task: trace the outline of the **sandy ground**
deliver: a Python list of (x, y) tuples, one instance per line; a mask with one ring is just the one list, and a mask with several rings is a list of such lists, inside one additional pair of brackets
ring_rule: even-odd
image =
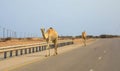
[(44, 41), (42, 38), (41, 40), (39, 39), (37, 40), (13, 40), (2, 42), (0, 42), (0, 47), (10, 46), (17, 45), (30, 44), (35, 43), (39, 43)]
[[(46, 41), (42, 39), (38, 39), (36, 40), (12, 40), (4, 42), (0, 42), (0, 47), (10, 46), (15, 45), (19, 45), (28, 44), (39, 43), (44, 41)], [(82, 44), (82, 39), (75, 39), (73, 40), (75, 44)], [(93, 41), (95, 39), (88, 39), (87, 42)]]

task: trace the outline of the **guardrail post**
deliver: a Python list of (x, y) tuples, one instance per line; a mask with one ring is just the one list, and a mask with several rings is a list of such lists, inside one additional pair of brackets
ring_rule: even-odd
[(23, 54), (23, 50), (21, 48), (20, 53), (21, 56)]
[(63, 46), (66, 44), (62, 43), (62, 47)]
[(63, 44), (62, 42), (60, 47), (64, 46), (63, 45)]
[(12, 57), (12, 51), (10, 51), (10, 57)]
[(63, 43), (66, 45), (64, 46), (68, 45), (66, 43), (68, 42)]
[(44, 50), (46, 50), (46, 47), (48, 46), (44, 46)]
[(69, 42), (67, 42), (67, 45), (69, 45)]
[(7, 58), (7, 52), (4, 52), (4, 58)]
[(67, 42), (67, 44), (68, 46), (70, 42)]
[(25, 49), (25, 54), (27, 54), (27, 49)]
[(65, 45), (66, 46), (68, 42), (66, 42)]
[(60, 47), (62, 47), (62, 43), (60, 43)]
[(43, 45), (42, 47), (42, 52), (43, 50)]
[(29, 53), (31, 53), (31, 48), (29, 48)]
[(18, 56), (18, 50), (16, 50), (15, 53), (16, 56)]
[(39, 46), (39, 51), (41, 51), (41, 46)]
[(36, 47), (36, 52), (38, 52), (38, 47)]
[(52, 44), (49, 46), (52, 48), (54, 48), (54, 45)]
[(34, 54), (34, 48), (33, 46), (32, 51)]
[(65, 43), (63, 43), (63, 46), (65, 46)]
[(46, 47), (48, 46), (44, 46), (44, 50), (46, 50)]
[(36, 47), (34, 47), (34, 52), (36, 52)]

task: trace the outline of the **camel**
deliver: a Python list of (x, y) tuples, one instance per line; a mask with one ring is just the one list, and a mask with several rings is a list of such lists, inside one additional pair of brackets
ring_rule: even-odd
[[(57, 53), (57, 49), (58, 45), (57, 47), (58, 38), (58, 34), (51, 26), (45, 33), (45, 29), (43, 28), (41, 28), (41, 32), (44, 39), (46, 40), (47, 44), (46, 53), (45, 57), (50, 56), (50, 42), (53, 42), (54, 44), (54, 55), (55, 55), (59, 54)], [(47, 52), (48, 50), (49, 54), (47, 56)]]
[(86, 45), (86, 39), (87, 35), (85, 31), (83, 32), (82, 33), (82, 37), (84, 45), (85, 47)]

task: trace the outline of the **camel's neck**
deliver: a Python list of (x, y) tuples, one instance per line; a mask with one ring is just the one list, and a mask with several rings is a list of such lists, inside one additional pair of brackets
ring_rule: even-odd
[(41, 32), (44, 39), (48, 39), (47, 38), (45, 34), (45, 30), (41, 29)]

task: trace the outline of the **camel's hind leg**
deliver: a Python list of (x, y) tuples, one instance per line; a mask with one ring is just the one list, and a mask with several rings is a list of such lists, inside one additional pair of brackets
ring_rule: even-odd
[(55, 47), (54, 48), (54, 55), (55, 55), (59, 54), (57, 52), (58, 45), (57, 47), (57, 42), (54, 42)]

